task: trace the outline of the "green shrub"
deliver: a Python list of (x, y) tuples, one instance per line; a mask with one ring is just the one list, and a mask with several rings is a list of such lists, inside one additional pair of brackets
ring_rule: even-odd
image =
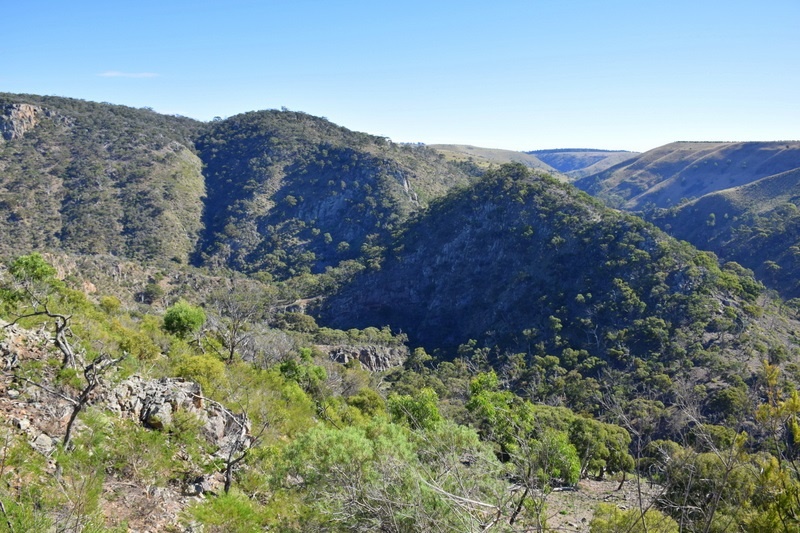
[(200, 308), (192, 305), (182, 300), (180, 300), (169, 308), (164, 315), (163, 326), (166, 331), (180, 338), (185, 338), (194, 332), (200, 329), (205, 322), (206, 318), (205, 312)]

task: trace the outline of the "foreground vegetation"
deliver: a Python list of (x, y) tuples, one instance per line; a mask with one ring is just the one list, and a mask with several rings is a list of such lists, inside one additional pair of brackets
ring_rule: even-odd
[[(236, 301), (237, 285), (209, 294), (204, 302), (177, 301), (162, 314), (150, 306), (121, 301), (109, 295), (91, 299), (55, 277), (55, 270), (37, 254), (15, 258), (3, 273), (2, 314), (12, 325), (3, 329), (5, 338), (21, 324), (54, 340), (7, 370), (10, 387), (24, 391), (21, 401), (35, 389), (53, 401), (69, 397), (77, 421), (71, 439), (62, 417), (57, 434), (58, 445), (45, 457), (9, 426), (5, 426), (0, 507), (7, 530), (125, 530), (126, 525), (103, 514), (122, 479), (146, 492), (174, 488), (179, 494), (194, 478), (229, 472), (229, 482), (187, 503), (174, 524), (203, 524), (207, 531), (301, 530), (478, 531), (546, 530), (549, 497), (553, 490), (575, 486), (586, 477), (657, 483), (657, 496), (639, 501), (626, 511), (600, 506), (591, 525), (591, 531), (731, 531), (796, 530), (800, 479), (795, 465), (800, 399), (775, 365), (765, 363), (747, 389), (728, 388), (715, 399), (727, 417), (716, 426), (692, 403), (691, 390), (670, 405), (631, 398), (606, 386), (593, 399), (598, 417), (525, 399), (509, 390), (508, 369), (494, 371), (474, 348), (463, 346), (459, 357), (437, 363), (420, 347), (404, 363), (381, 379), (353, 365), (338, 365), (315, 351), (315, 336), (320, 330), (309, 320), (303, 328), (279, 330), (273, 326), (299, 323), (296, 317), (248, 315), (241, 320), (239, 338), (230, 330), (237, 316), (245, 316), (250, 298)], [(177, 376), (201, 383), (204, 397), (250, 419), (250, 439), (227, 459), (218, 457), (189, 413), (156, 430), (106, 412), (99, 392), (134, 374), (150, 378)], [(86, 368), (109, 360), (95, 389)], [(249, 297), (261, 289), (268, 302), (269, 286), (249, 285)], [(342, 331), (339, 339), (381, 335)], [(658, 427), (666, 418), (681, 426), (668, 430)], [(382, 342), (397, 342), (387, 331)]]

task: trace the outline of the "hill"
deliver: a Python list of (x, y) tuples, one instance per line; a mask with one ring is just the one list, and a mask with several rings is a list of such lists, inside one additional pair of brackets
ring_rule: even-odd
[(479, 169), (485, 170), (493, 166), (509, 163), (519, 163), (531, 168), (557, 174), (558, 170), (531, 153), (508, 150), (476, 147), (469, 145), (435, 144), (429, 147), (444, 155), (449, 160), (465, 166), (473, 165)]
[(342, 261), (375, 253), (398, 224), (453, 186), (468, 182), (470, 177), (425, 146), (395, 144), (383, 138), (350, 131), (317, 117), (290, 111), (263, 111), (243, 114), (211, 124), (197, 140), (198, 153), (204, 163), (208, 195), (205, 209), (203, 238), (197, 259), (198, 264), (224, 264), (246, 272), (265, 271), (282, 279), (306, 271), (319, 272)]
[(785, 298), (800, 298), (800, 213), (797, 206), (800, 201), (800, 168), (768, 177), (745, 185), (708, 194), (696, 200), (667, 209), (654, 209), (647, 218), (676, 237), (690, 242), (700, 248), (712, 251), (724, 260), (737, 262), (753, 270), (766, 285), (776, 290)]
[(205, 184), (201, 171), (203, 163), (194, 152), (192, 139), (201, 127), (200, 123), (186, 118), (165, 116), (146, 110), (61, 98), (0, 94), (0, 231), (3, 235), (0, 252), (6, 254), (37, 250), (60, 250), (79, 253), (110, 253), (142, 260), (169, 258), (185, 262), (194, 251), (200, 234)]
[(557, 171), (566, 175), (572, 180), (595, 174), (639, 155), (637, 152), (603, 150), (587, 149), (555, 149), (551, 150), (540, 150), (526, 152), (552, 167)]
[[(645, 520), (652, 530), (741, 531), (796, 530), (800, 487), (797, 455), (800, 369), (795, 306), (782, 305), (738, 262), (724, 263), (631, 214), (612, 210), (564, 181), (518, 163), (455, 161), (423, 145), (398, 145), (297, 111), (257, 111), (207, 123), (119, 106), (29, 95), (0, 95), (0, 357), (1, 527), (13, 531), (202, 530), (215, 531), (535, 531), (552, 527), (626, 529)], [(772, 236), (792, 237), (797, 173), (792, 170), (700, 198), (694, 205), (709, 227), (738, 234), (763, 223)], [(651, 212), (658, 223), (692, 228), (677, 209)], [(565, 168), (591, 162), (589, 156), (554, 152), (550, 161)], [(704, 239), (727, 241), (727, 234), (710, 232)], [(778, 274), (790, 264), (763, 265)]]
[(62, 98), (0, 94), (0, 229), (7, 237), (0, 246), (0, 254), (40, 251), (106, 254), (148, 262), (169, 260), (201, 266), (225, 266), (248, 272), (263, 271), (280, 278), (323, 269), (363, 255), (375, 255), (396, 225), (453, 185), (466, 183), (471, 177), (426, 147), (397, 145), (383, 138), (347, 130), (318, 117), (287, 111), (253, 112), (209, 123), (162, 115), (146, 110)]
[(599, 173), (576, 180), (576, 186), (600, 198), (610, 205), (630, 210), (639, 211), (651, 206), (664, 208), (676, 205), (683, 199), (691, 200), (713, 192), (747, 184), (762, 178), (791, 170), (800, 167), (800, 142), (677, 142), (654, 149)]
[[(775, 341), (785, 334), (757, 326), (756, 302), (761, 286), (739, 266), (732, 263), (720, 269), (714, 257), (679, 242), (636, 217), (609, 210), (582, 193), (551, 178), (533, 175), (519, 164), (493, 170), (472, 187), (459, 188), (433, 204), (423, 217), (407, 227), (380, 270), (363, 273), (328, 302), (323, 318), (338, 327), (388, 324), (407, 333), (412, 343), (453, 355), (468, 346), (487, 348), (500, 366), (510, 353), (520, 352), (529, 364), (537, 357), (555, 356), (564, 373), (575, 371), (582, 377), (598, 377), (601, 370), (631, 372), (637, 365), (674, 378), (683, 374), (684, 365), (714, 367), (720, 372), (734, 371), (735, 353), (741, 353), (740, 328)], [(758, 360), (752, 359), (736, 371), (747, 375)], [(632, 391), (643, 384), (629, 382)]]

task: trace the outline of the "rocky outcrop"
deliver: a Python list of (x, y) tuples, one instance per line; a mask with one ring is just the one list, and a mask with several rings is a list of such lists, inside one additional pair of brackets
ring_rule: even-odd
[(176, 413), (180, 412), (193, 414), (202, 424), (201, 432), (208, 442), (216, 447), (215, 455), (226, 459), (232, 450), (245, 449), (249, 444), (250, 423), (246, 416), (234, 414), (218, 403), (206, 399), (202, 394), (200, 386), (196, 383), (179, 378), (164, 378), (157, 380), (147, 380), (137, 376), (133, 376), (118, 384), (103, 400), (104, 407), (120, 416), (136, 419), (146, 427), (159, 430), (171, 427)]
[(33, 129), (36, 125), (43, 111), (40, 107), (28, 104), (8, 104), (0, 107), (0, 135), (7, 140), (13, 140), (21, 137), (27, 132)]
[(402, 365), (408, 356), (408, 349), (404, 346), (389, 346), (367, 345), (358, 346), (344, 345), (319, 345), (318, 348), (329, 356), (331, 360), (342, 364), (346, 364), (352, 360), (357, 360), (364, 369), (375, 372), (382, 372)]

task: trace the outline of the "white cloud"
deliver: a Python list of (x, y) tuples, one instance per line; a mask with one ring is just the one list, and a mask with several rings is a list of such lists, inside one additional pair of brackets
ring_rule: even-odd
[(160, 76), (155, 73), (147, 72), (131, 73), (127, 72), (113, 71), (106, 71), (97, 75), (103, 77), (109, 77), (132, 78), (152, 78)]

